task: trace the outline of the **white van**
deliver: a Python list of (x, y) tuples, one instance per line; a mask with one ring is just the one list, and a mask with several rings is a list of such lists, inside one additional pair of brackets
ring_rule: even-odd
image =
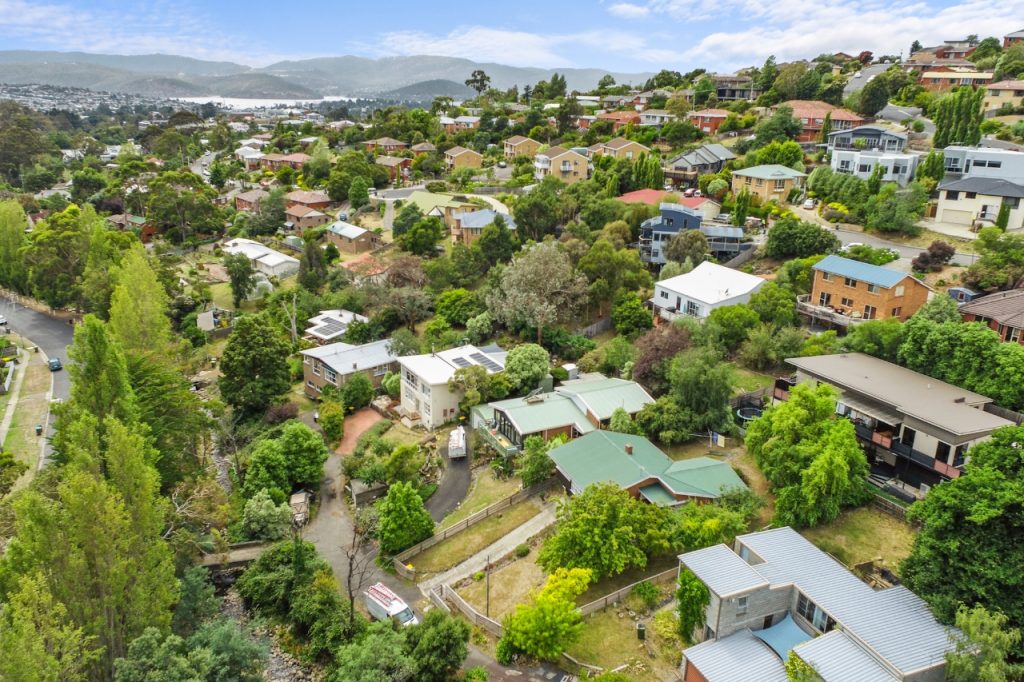
[(372, 618), (379, 621), (392, 620), (397, 621), (402, 627), (418, 624), (418, 620), (411, 608), (399, 597), (385, 585), (379, 582), (368, 589), (364, 594), (366, 607)]

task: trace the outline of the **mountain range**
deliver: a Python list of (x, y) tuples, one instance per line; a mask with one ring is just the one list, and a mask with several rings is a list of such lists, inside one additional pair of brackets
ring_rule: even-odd
[(373, 59), (351, 56), (331, 57), (279, 62), (259, 69), (230, 62), (205, 61), (176, 55), (124, 55), (50, 51), (0, 50), (0, 82), (15, 84), (39, 83), (48, 85), (69, 86), (158, 97), (185, 97), (211, 95), (253, 98), (316, 98), (329, 95), (420, 99), (443, 95), (457, 97), (468, 96), (472, 92), (462, 84), (474, 70), (483, 69), (490, 77), (492, 87), (505, 89), (549, 79), (555, 71), (565, 76), (568, 88), (581, 91), (593, 89), (602, 77), (610, 74), (619, 83), (643, 84), (651, 73), (616, 73), (598, 69), (544, 69), (475, 62), (467, 59), (435, 56), (414, 56)]

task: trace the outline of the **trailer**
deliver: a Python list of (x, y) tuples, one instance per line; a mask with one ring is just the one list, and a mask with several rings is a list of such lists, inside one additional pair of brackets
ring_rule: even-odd
[(364, 594), (366, 608), (372, 618), (378, 621), (397, 621), (402, 627), (418, 624), (418, 620), (411, 608), (399, 597), (395, 593), (382, 583), (378, 582), (370, 587)]
[(303, 525), (309, 520), (310, 493), (306, 491), (301, 491), (291, 495), (289, 502), (293, 515), (293, 524), (298, 527)]
[(448, 457), (451, 459), (463, 458), (467, 456), (466, 432), (464, 426), (459, 426), (450, 433), (448, 443)]

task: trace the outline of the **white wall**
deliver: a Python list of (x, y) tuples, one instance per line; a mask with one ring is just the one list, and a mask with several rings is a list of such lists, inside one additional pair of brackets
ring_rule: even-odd
[[(947, 200), (947, 190), (940, 190), (940, 196), (937, 207), (936, 220), (940, 222), (945, 222), (970, 225), (982, 210), (982, 206), (987, 206), (989, 211), (997, 215), (1003, 198), (979, 194), (973, 199), (966, 198), (966, 192), (960, 191), (958, 200)], [(1024, 199), (1021, 199), (1018, 208), (1010, 210), (1008, 229), (1015, 229), (1024, 227)]]

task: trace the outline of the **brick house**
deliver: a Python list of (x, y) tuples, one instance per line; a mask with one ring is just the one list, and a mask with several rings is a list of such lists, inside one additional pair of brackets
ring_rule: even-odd
[(410, 149), (416, 156), (436, 152), (437, 148), (434, 144), (427, 142), (422, 142), (412, 146)]
[(404, 175), (406, 169), (411, 166), (412, 160), (408, 158), (385, 155), (380, 155), (375, 158), (374, 164), (384, 167), (387, 171), (391, 181), (395, 181)]
[(341, 251), (345, 253), (360, 253), (369, 251), (380, 246), (382, 242), (380, 236), (373, 232), (352, 224), (342, 221), (336, 221), (328, 227), (324, 236)]
[(503, 150), (504, 156), (508, 161), (521, 156), (528, 157), (534, 157), (542, 144), (530, 138), (518, 135), (506, 139), (503, 143)]
[(811, 294), (798, 297), (798, 312), (814, 320), (845, 327), (866, 320), (882, 320), (892, 318), (906, 321), (932, 296), (932, 289), (909, 274), (831, 254), (813, 266), (814, 271)]
[(733, 171), (731, 188), (734, 195), (745, 189), (752, 195), (760, 198), (762, 204), (774, 200), (780, 203), (784, 202), (793, 188), (803, 187), (807, 175), (788, 167), (776, 164), (768, 164)]
[(261, 189), (254, 189), (234, 195), (234, 204), (237, 211), (251, 211), (255, 209), (258, 203), (269, 196), (269, 193)]
[(379, 387), (384, 376), (390, 371), (398, 371), (397, 355), (392, 352), (390, 338), (357, 346), (339, 342), (300, 351), (303, 358), (304, 390), (307, 397), (317, 400), (325, 385), (341, 386), (357, 373), (363, 373), (369, 378), (375, 387)]
[(639, 143), (623, 138), (615, 138), (606, 142), (593, 145), (589, 148), (593, 154), (608, 156), (618, 159), (637, 159), (641, 154), (651, 152), (649, 148)]
[(305, 163), (309, 161), (311, 157), (303, 153), (285, 154), (270, 153), (263, 156), (260, 160), (260, 167), (267, 170), (276, 171), (284, 167), (290, 167), (296, 170), (300, 170)]
[(328, 215), (316, 209), (301, 204), (297, 204), (288, 207), (285, 211), (286, 223), (290, 224), (292, 230), (300, 231), (311, 228), (320, 226), (331, 222), (332, 218)]
[(389, 137), (382, 137), (374, 140), (370, 140), (363, 142), (365, 150), (371, 152), (388, 154), (408, 148), (409, 144)]
[(534, 178), (539, 181), (548, 176), (553, 176), (569, 185), (589, 178), (589, 160), (583, 155), (575, 151), (556, 146), (539, 153), (534, 157)]
[(1003, 342), (1024, 344), (1024, 296), (1024, 290), (1017, 289), (990, 294), (960, 305), (960, 314), (965, 322), (981, 322), (997, 333)]
[(597, 120), (604, 120), (611, 121), (612, 125), (612, 130), (616, 133), (629, 124), (639, 125), (641, 121), (640, 113), (633, 111), (616, 111), (614, 112), (605, 112), (597, 115)]
[(295, 206), (299, 205), (318, 210), (323, 210), (330, 207), (332, 202), (326, 193), (319, 191), (314, 191), (296, 190), (285, 195), (288, 206)]
[(460, 146), (455, 146), (444, 152), (445, 168), (450, 171), (460, 168), (481, 168), (483, 156), (476, 151)]
[(726, 119), (730, 112), (720, 109), (711, 108), (698, 111), (691, 111), (687, 115), (691, 123), (703, 132), (710, 135), (716, 134), (719, 127)]
[(862, 125), (866, 122), (864, 118), (853, 112), (821, 101), (805, 100), (791, 100), (777, 105), (773, 109), (773, 114), (780, 107), (789, 107), (792, 111), (792, 116), (801, 124), (802, 129), (795, 140), (802, 143), (818, 142), (827, 116), (830, 121), (831, 131), (844, 130)]

